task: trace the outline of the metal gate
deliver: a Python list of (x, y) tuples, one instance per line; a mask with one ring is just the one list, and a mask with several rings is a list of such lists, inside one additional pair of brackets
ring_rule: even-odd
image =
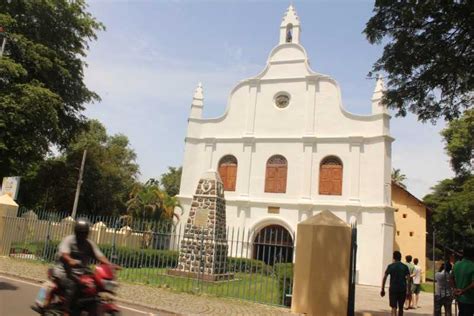
[(355, 296), (356, 274), (356, 268), (357, 246), (357, 223), (355, 220), (351, 222), (351, 237), (350, 260), (350, 264), (349, 283), (348, 306), (347, 316), (354, 316), (355, 312)]

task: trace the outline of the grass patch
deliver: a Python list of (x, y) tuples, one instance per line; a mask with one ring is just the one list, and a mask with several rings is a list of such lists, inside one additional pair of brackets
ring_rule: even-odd
[(434, 286), (432, 282), (428, 283), (422, 283), (421, 286), (421, 291), (431, 293), (435, 292), (434, 291)]
[(426, 272), (425, 278), (428, 280), (433, 280), (434, 276), (433, 270), (429, 269)]
[(275, 305), (281, 305), (281, 295), (279, 292), (278, 281), (276, 277), (269, 273), (234, 273), (234, 280), (230, 280), (215, 282), (204, 282), (200, 280), (167, 275), (167, 269), (161, 268), (127, 268), (119, 272), (119, 280), (126, 282), (146, 284), (174, 290), (180, 292), (199, 293), (243, 299), (256, 302)]

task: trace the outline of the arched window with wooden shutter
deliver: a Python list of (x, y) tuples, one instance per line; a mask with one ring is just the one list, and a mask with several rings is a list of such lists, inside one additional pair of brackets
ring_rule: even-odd
[(341, 160), (334, 156), (330, 156), (323, 159), (320, 165), (319, 186), (319, 195), (342, 195), (343, 166)]
[(285, 193), (286, 191), (287, 174), (288, 164), (286, 158), (280, 155), (273, 155), (267, 162), (266, 168), (265, 185), (265, 192), (272, 193)]
[(223, 183), (225, 191), (236, 191), (237, 166), (238, 167), (237, 159), (232, 155), (225, 155), (219, 162), (219, 166), (218, 168), (219, 174)]

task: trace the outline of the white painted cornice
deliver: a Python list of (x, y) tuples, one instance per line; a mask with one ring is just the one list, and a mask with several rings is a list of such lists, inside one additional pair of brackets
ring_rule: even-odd
[(200, 138), (198, 137), (186, 137), (186, 142), (195, 144), (204, 143), (208, 144), (211, 143), (260, 143), (264, 142), (281, 143), (306, 143), (304, 144), (313, 143), (342, 143), (357, 144), (381, 142), (388, 141), (393, 142), (394, 138), (388, 135), (379, 135), (366, 137), (360, 136), (343, 136), (321, 137), (309, 135), (305, 135), (300, 137), (286, 137), (264, 136), (253, 136), (231, 137)]
[[(296, 208), (301, 207), (322, 209), (327, 208), (339, 208), (352, 211), (365, 210), (363, 211), (371, 210), (378, 211), (381, 209), (392, 211), (396, 209), (388, 205), (378, 204), (369, 204), (352, 201), (340, 201), (336, 200), (330, 201), (323, 201), (312, 199), (293, 199), (283, 198), (279, 199), (271, 198), (257, 198), (253, 197), (251, 201), (248, 197), (235, 196), (230, 197), (225, 197), (226, 204), (230, 205), (245, 206), (261, 206), (266, 207), (268, 206)], [(178, 198), (183, 201), (190, 202), (193, 198), (193, 196), (187, 196), (179, 195)]]

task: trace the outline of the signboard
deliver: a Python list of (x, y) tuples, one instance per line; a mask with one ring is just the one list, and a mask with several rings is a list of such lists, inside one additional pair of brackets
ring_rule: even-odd
[(278, 207), (268, 207), (268, 213), (271, 214), (279, 214), (280, 212), (280, 208)]
[(6, 194), (10, 195), (15, 201), (17, 198), (20, 182), (20, 177), (4, 177), (2, 182), (1, 195)]
[(194, 221), (194, 225), (200, 227), (200, 228), (204, 228), (207, 224), (208, 214), (209, 216), (209, 210), (207, 209), (197, 209), (196, 212)]

